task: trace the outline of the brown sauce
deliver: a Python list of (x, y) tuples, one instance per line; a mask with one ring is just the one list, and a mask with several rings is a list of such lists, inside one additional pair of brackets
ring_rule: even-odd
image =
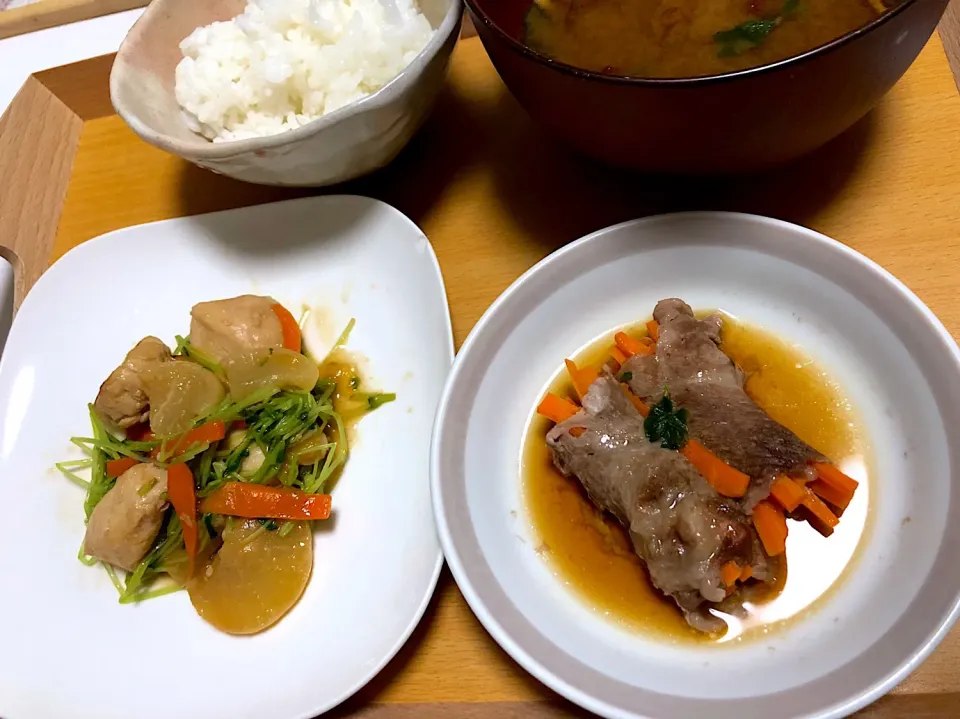
[[(345, 441), (350, 448), (357, 442), (359, 422), (370, 410), (366, 400), (366, 394), (370, 390), (361, 367), (361, 359), (343, 347), (336, 349), (319, 364), (320, 378), (332, 381), (336, 385), (331, 399), (335, 411), (339, 413), (343, 422), (342, 430), (345, 436), (341, 437), (341, 428), (331, 422), (325, 430), (330, 442), (338, 442)], [(330, 493), (338, 482), (346, 463), (344, 463), (333, 473), (324, 490)]]
[[(564, 477), (553, 465), (544, 438), (552, 423), (534, 414), (529, 424), (522, 449), (521, 474), (528, 513), (538, 544), (538, 551), (559, 579), (595, 611), (626, 628), (665, 640), (724, 643), (765, 633), (774, 626), (812, 610), (845, 573), (866, 531), (870, 490), (868, 481), (869, 448), (863, 427), (841, 390), (803, 350), (759, 329), (726, 317), (722, 337), (722, 348), (749, 376), (745, 386), (747, 393), (769, 414), (862, 483), (832, 537), (824, 538), (807, 524), (790, 521), (787, 545), (787, 571), (782, 586), (745, 604), (746, 619), (723, 615), (729, 628), (723, 637), (711, 637), (691, 629), (674, 603), (654, 588), (623, 527), (614, 519), (592, 506), (576, 479)], [(613, 332), (584, 349), (574, 358), (579, 365), (603, 364), (613, 343)], [(563, 396), (574, 396), (565, 371), (560, 369), (548, 389)], [(625, 330), (638, 338), (646, 334), (643, 322)]]

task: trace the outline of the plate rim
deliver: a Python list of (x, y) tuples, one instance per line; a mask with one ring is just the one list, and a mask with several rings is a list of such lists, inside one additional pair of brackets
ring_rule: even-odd
[[(455, 357), (455, 340), (445, 281), (434, 247), (426, 233), (407, 215), (387, 202), (367, 196), (347, 194), (314, 195), (313, 196), (249, 205), (206, 213), (169, 218), (118, 228), (83, 241), (69, 249), (48, 266), (27, 293), (11, 323), (4, 350), (0, 356), (0, 384), (5, 384), (7, 375), (15, 371), (9, 348), (15, 348), (24, 340), (17, 340), (20, 333), (27, 333), (32, 325), (23, 320), (18, 321), (24, 307), (30, 308), (37, 302), (35, 288), (49, 286), (55, 292), (57, 275), (50, 272), (59, 267), (58, 272), (64, 272), (64, 266), (73, 263), (104, 241), (114, 241), (117, 236), (148, 227), (183, 223), (239, 213), (246, 213), (281, 206), (354, 202), (388, 215), (393, 222), (399, 222), (414, 230), (424, 243), (427, 260), (438, 281), (444, 318), (442, 346), (447, 363), (451, 368)], [(312, 708), (300, 713), (287, 715), (290, 719), (312, 719), (331, 710), (345, 702), (373, 680), (397, 655), (409, 640), (422, 620), (435, 594), (444, 561), (442, 546), (437, 531), (437, 545), (433, 568), (425, 587), (425, 592), (410, 620), (380, 661), (362, 674), (360, 679), (328, 701), (315, 704)]]
[[(816, 244), (824, 251), (842, 256), (874, 275), (923, 316), (960, 374), (960, 347), (933, 311), (897, 277), (866, 255), (824, 234), (795, 223), (751, 213), (719, 211), (681, 211), (640, 217), (611, 225), (587, 234), (548, 254), (512, 282), (483, 313), (461, 346), (447, 379), (434, 422), (430, 458), (430, 481), (436, 525), (445, 558), (457, 585), (474, 614), (494, 640), (527, 672), (551, 689), (580, 707), (603, 716), (618, 719), (653, 719), (653, 715), (623, 709), (570, 684), (545, 667), (511, 636), (480, 596), (457, 546), (446, 512), (441, 468), (443, 463), (444, 433), (449, 406), (466, 358), (512, 296), (535, 275), (545, 271), (554, 263), (583, 246), (604, 240), (606, 235), (633, 229), (636, 233), (637, 255), (645, 252), (644, 230), (660, 223), (681, 221), (746, 222), (804, 235), (805, 240)], [(935, 649), (960, 617), (960, 588), (957, 588), (950, 609), (920, 644), (899, 662), (896, 670), (842, 700), (804, 715), (811, 719), (836, 719), (850, 714), (881, 698), (914, 671)], [(789, 240), (771, 239), (771, 246), (783, 245)], [(731, 243), (724, 238), (716, 244), (729, 247)], [(651, 689), (641, 689), (646, 692), (668, 696)]]

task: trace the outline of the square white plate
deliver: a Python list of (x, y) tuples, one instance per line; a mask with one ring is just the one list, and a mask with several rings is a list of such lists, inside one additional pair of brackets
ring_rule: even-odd
[[(131, 227), (82, 244), (55, 263), (30, 292), (16, 317), (0, 365), (0, 506), (7, 508), (0, 529), (0, 715), (8, 719), (51, 717), (142, 718), (180, 716), (275, 718), (312, 717), (342, 701), (368, 681), (394, 655), (418, 622), (432, 593), (442, 561), (433, 521), (428, 482), (429, 441), (435, 408), (453, 356), (452, 334), (442, 278), (430, 242), (410, 220), (386, 204), (365, 198), (342, 196), (305, 199)], [(218, 632), (196, 615), (185, 592), (123, 607), (103, 569), (83, 566), (76, 557), (84, 531), (81, 491), (53, 469), (54, 462), (77, 457), (68, 437), (90, 433), (87, 409), (101, 383), (138, 339), (150, 333), (172, 343), (175, 333), (187, 335), (192, 304), (247, 293), (270, 294), (296, 314), (303, 306), (312, 308), (303, 332), (308, 349), (322, 356), (352, 316), (357, 321), (347, 347), (362, 356), (370, 387), (397, 393), (397, 400), (362, 420), (347, 466), (334, 492), (335, 524), (315, 534), (314, 572), (302, 600), (278, 625), (258, 635), (238, 638)]]

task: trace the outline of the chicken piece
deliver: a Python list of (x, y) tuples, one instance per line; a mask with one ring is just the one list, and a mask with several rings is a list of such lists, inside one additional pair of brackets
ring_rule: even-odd
[(112, 430), (124, 429), (142, 421), (147, 421), (149, 414), (149, 402), (141, 376), (143, 371), (172, 359), (172, 355), (168, 347), (156, 337), (148, 336), (138, 342), (136, 346), (128, 352), (122, 364), (113, 371), (101, 386), (94, 404), (96, 411), (104, 423)]
[(132, 572), (150, 549), (160, 529), (166, 507), (167, 471), (152, 464), (139, 464), (130, 468), (118, 478), (113, 488), (104, 496), (91, 513), (87, 526), (84, 542), (84, 552), (116, 567)]
[(280, 321), (272, 308), (277, 301), (269, 297), (250, 295), (245, 295), (229, 299), (199, 303), (191, 309), (190, 340), (193, 346), (223, 363), (229, 358), (245, 351), (263, 348), (279, 348), (283, 346), (283, 333)]

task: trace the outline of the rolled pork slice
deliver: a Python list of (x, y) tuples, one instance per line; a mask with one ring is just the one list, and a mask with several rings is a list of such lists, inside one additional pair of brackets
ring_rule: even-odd
[(698, 321), (689, 305), (679, 299), (664, 299), (655, 306), (654, 318), (660, 325), (656, 355), (631, 357), (622, 368), (632, 374), (629, 384), (631, 391), (649, 403), (657, 402), (666, 388), (675, 405), (687, 409), (689, 434), (730, 465), (750, 476), (752, 482), (742, 505), (749, 511), (760, 500), (768, 496), (771, 483), (779, 473), (797, 477), (808, 473), (810, 462), (825, 461), (823, 456), (769, 416), (744, 391), (744, 374), (719, 347), (722, 316), (713, 315)]
[(556, 466), (566, 475), (576, 477), (595, 506), (615, 517), (629, 531), (635, 551), (645, 563), (654, 586), (677, 602), (692, 627), (709, 632), (722, 630), (725, 623), (708, 611), (723, 602), (725, 608), (738, 600), (737, 593), (728, 598), (721, 577), (721, 568), (731, 559), (742, 568), (749, 566), (754, 578), (763, 582), (774, 582), (775, 569), (764, 553), (751, 522), (736, 502), (720, 496), (680, 453), (646, 440), (642, 419), (616, 379), (606, 373), (592, 384), (577, 415), (555, 426), (546, 436)]

